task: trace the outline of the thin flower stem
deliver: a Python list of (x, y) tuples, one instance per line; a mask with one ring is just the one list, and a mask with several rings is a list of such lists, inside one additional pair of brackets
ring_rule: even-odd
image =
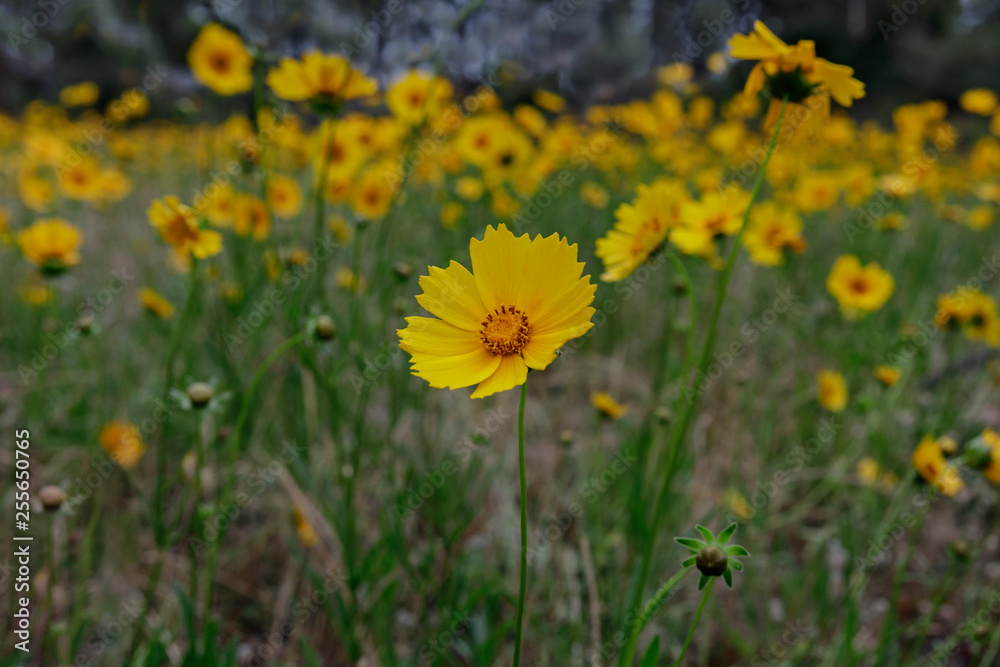
[(688, 648), (699, 623), (701, 616), (714, 584), (718, 577), (712, 577), (707, 585), (704, 589), (700, 603), (690, 629), (687, 635), (680, 654), (675, 664), (675, 667), (681, 667)]
[[(667, 451), (667, 464), (664, 479), (657, 494), (653, 510), (653, 517), (647, 537), (645, 550), (640, 562), (640, 573), (629, 604), (626, 608), (635, 608), (648, 578), (653, 552), (666, 498), (670, 490), (677, 467), (681, 446), (699, 402), (696, 394), (689, 399), (680, 421), (671, 432), (671, 437)], [(697, 377), (705, 373), (709, 364), (719, 318), (730, 278), (743, 234), (748, 224), (751, 211), (762, 187), (767, 166), (776, 146), (788, 101), (783, 98), (775, 127), (765, 157), (757, 174), (748, 204), (739, 231), (735, 237), (724, 269), (721, 275), (707, 335), (699, 360)], [(634, 635), (626, 646), (620, 664), (629, 667), (635, 654), (638, 635)], [(686, 400), (683, 394), (677, 400)], [(689, 341), (693, 339), (689, 330)], [(685, 377), (681, 380), (685, 382), (689, 379)]]
[[(241, 407), (233, 432), (228, 443), (228, 456), (226, 477), (220, 498), (219, 510), (225, 511), (231, 495), (235, 477), (235, 465), (244, 426), (250, 411), (250, 405), (257, 386), (264, 374), (276, 360), (288, 350), (302, 342), (307, 337), (308, 331), (303, 331), (286, 340), (267, 357), (256, 370), (243, 396)], [(223, 537), (224, 529), (220, 529), (209, 547), (205, 589), (204, 610), (207, 615), (211, 607), (219, 545)]]
[(665, 597), (673, 588), (676, 584), (691, 568), (689, 567), (683, 568), (661, 586), (650, 601), (645, 606), (635, 624), (635, 628), (631, 633), (637, 636), (649, 621), (662, 604)]
[(527, 531), (526, 490), (524, 443), (524, 417), (526, 398), (526, 381), (521, 386), (521, 392), (518, 417), (518, 447), (520, 491), (520, 568), (519, 591), (515, 637), (515, 648), (513, 660), (514, 667), (518, 667), (520, 663), (523, 619), (526, 591), (527, 565)]

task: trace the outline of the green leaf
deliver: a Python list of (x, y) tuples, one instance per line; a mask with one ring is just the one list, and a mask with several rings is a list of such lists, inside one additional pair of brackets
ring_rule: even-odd
[(735, 570), (738, 571), (742, 571), (744, 567), (742, 562), (735, 560), (734, 560), (730, 562), (730, 566)]
[(644, 655), (640, 663), (640, 667), (655, 667), (658, 660), (660, 651), (659, 640), (659, 636), (656, 636)]
[(683, 538), (679, 537), (674, 540), (679, 544), (691, 550), (696, 553), (707, 547), (707, 544), (698, 540), (691, 538)]
[(743, 547), (739, 545), (732, 545), (724, 548), (724, 553), (728, 556), (741, 557), (746, 556), (750, 556), (750, 553)]
[(700, 578), (698, 586), (698, 590), (701, 591), (705, 586), (708, 582), (710, 578), (706, 575), (702, 574)]
[(731, 589), (733, 588), (733, 579), (732, 570), (728, 567), (723, 574), (723, 577), (728, 587)]
[(699, 524), (695, 527), (701, 534), (704, 538), (707, 544), (713, 544), (716, 540), (714, 533), (709, 529)]
[(696, 554), (684, 560), (681, 564), (682, 567), (686, 568), (690, 567), (696, 563), (697, 558)]
[(726, 544), (735, 532), (738, 524), (734, 522), (720, 533), (718, 537), (718, 542), (723, 545)]

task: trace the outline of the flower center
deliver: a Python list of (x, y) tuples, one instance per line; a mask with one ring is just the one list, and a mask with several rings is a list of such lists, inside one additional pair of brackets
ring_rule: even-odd
[(501, 305), (482, 322), (481, 339), (486, 348), (494, 354), (511, 355), (520, 353), (529, 341), (531, 329), (525, 314), (511, 305)]
[(857, 277), (852, 279), (849, 285), (850, 289), (856, 294), (861, 295), (867, 293), (869, 290), (869, 285), (866, 279), (862, 277)]

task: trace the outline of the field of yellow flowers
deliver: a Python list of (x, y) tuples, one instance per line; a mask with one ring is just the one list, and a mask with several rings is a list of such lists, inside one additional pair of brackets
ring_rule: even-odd
[[(205, 92), (169, 118), (152, 118), (148, 81), (97, 109), (98, 88), (86, 80), (0, 120), (0, 359), (3, 497), (0, 665), (340, 666), (997, 665), (1000, 651), (1000, 224), (1000, 106), (993, 90), (968, 90), (955, 107), (933, 100), (897, 106), (888, 125), (851, 118), (852, 102), (871, 94), (850, 67), (824, 60), (809, 40), (787, 45), (760, 23), (711, 58), (711, 73), (738, 67), (747, 84), (723, 100), (705, 94), (690, 65), (663, 66), (649, 99), (577, 109), (547, 89), (511, 104), (499, 83), (461, 91), (430, 69), (379, 82), (333, 51), (278, 58), (251, 48), (229, 27), (210, 22), (191, 44), (187, 63)], [(222, 112), (235, 95), (247, 96), (250, 114)]]

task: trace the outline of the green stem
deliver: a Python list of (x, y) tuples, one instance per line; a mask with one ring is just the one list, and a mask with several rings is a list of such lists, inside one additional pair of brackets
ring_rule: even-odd
[(699, 623), (702, 613), (717, 577), (712, 577), (703, 591), (700, 603), (690, 629), (687, 635), (680, 654), (675, 664), (675, 667), (680, 667), (683, 663), (684, 658), (691, 641)]
[(645, 606), (635, 623), (635, 627), (631, 634), (638, 635), (649, 621), (662, 604), (665, 597), (682, 577), (690, 570), (690, 566), (680, 570), (657, 590), (653, 597)]
[[(896, 627), (897, 602), (904, 582), (907, 567), (916, 548), (918, 540), (927, 512), (922, 512), (911, 530), (909, 542), (905, 553), (896, 570), (884, 627), (881, 636), (878, 663), (883, 665), (894, 632)], [(854, 638), (844, 638), (849, 642)]]
[(524, 445), (524, 417), (526, 398), (526, 382), (521, 385), (521, 392), (518, 417), (518, 443), (520, 494), (520, 568), (519, 591), (515, 637), (515, 649), (513, 661), (514, 667), (518, 667), (520, 663), (523, 618), (526, 592), (527, 564), (527, 536), (526, 485)]
[[(220, 498), (219, 511), (225, 512), (231, 495), (234, 483), (236, 462), (243, 429), (250, 410), (250, 405), (257, 386), (264, 374), (277, 359), (288, 350), (302, 342), (309, 332), (303, 331), (286, 340), (264, 360), (255, 372), (243, 396), (241, 407), (233, 433), (228, 442), (228, 457), (226, 477)], [(220, 529), (218, 534), (210, 543), (208, 555), (204, 607), (206, 615), (211, 607), (219, 545), (224, 535), (224, 530)]]
[[(695, 377), (703, 376), (708, 368), (722, 306), (742, 237), (747, 226), (752, 209), (762, 187), (767, 166), (776, 146), (788, 100), (783, 98), (776, 124), (764, 159), (757, 174), (748, 204), (739, 230), (733, 241), (727, 261), (720, 280), (708, 330)], [(697, 407), (699, 398), (696, 393), (690, 399), (679, 422), (672, 431), (667, 453), (666, 474), (657, 494), (645, 550), (641, 559), (640, 574), (628, 608), (635, 608), (647, 580), (660, 522), (663, 516), (665, 501), (676, 471), (680, 448)], [(636, 650), (637, 635), (634, 635), (623, 651), (621, 665), (630, 665)], [(689, 340), (693, 340), (693, 320), (692, 329), (689, 333)], [(685, 377), (681, 380), (686, 383), (689, 378)], [(684, 400), (683, 394), (678, 400)]]

